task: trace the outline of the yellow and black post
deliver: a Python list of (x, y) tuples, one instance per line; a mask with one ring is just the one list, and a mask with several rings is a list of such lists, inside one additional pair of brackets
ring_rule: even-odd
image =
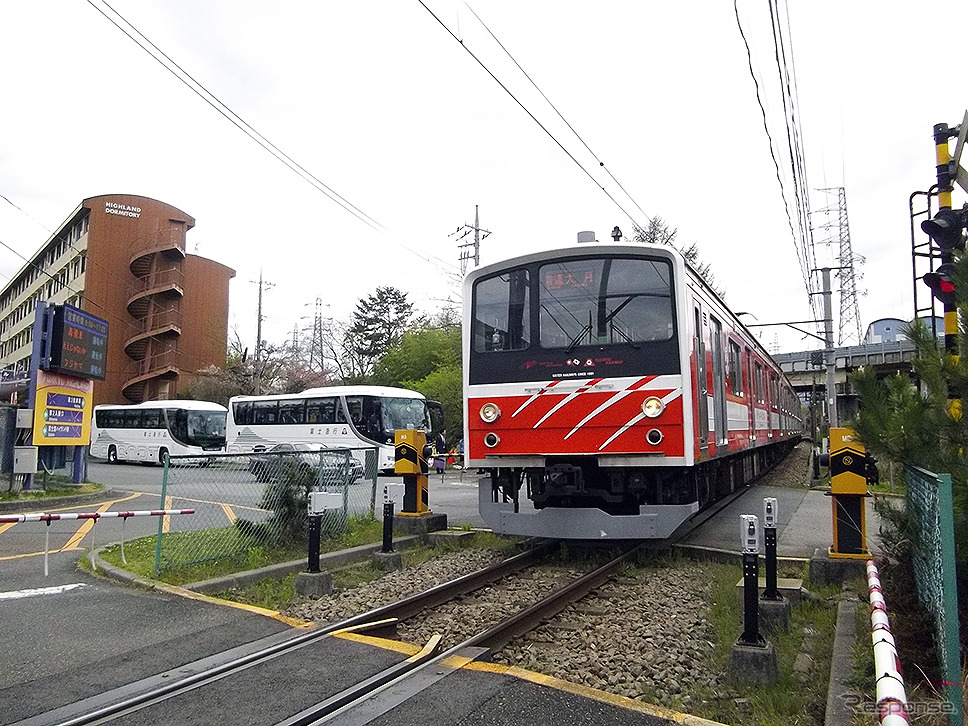
[(395, 430), (395, 473), (404, 477), (404, 492), (403, 505), (399, 516), (419, 516), (429, 513), (428, 474), (428, 448), (425, 432), (417, 430)]
[(871, 555), (867, 548), (866, 535), (866, 511), (865, 500), (869, 495), (867, 484), (868, 458), (865, 447), (857, 440), (856, 435), (851, 429), (842, 427), (829, 429), (830, 443), (829, 467), (831, 480), (830, 496), (833, 502), (833, 544), (828, 553), (831, 558), (868, 559)]
[[(935, 219), (922, 224), (923, 230), (926, 225), (938, 224), (938, 218), (945, 219), (952, 228), (945, 239), (944, 229), (939, 236), (931, 235), (940, 248), (942, 267), (953, 262), (952, 251), (965, 249), (962, 231), (964, 218), (953, 213), (952, 202), (953, 177), (951, 167), (952, 159), (949, 148), (949, 138), (958, 133), (958, 129), (950, 129), (947, 124), (941, 123), (932, 127), (936, 151), (939, 212)], [(952, 294), (944, 300), (944, 327), (946, 352), (951, 355), (956, 363), (959, 355), (959, 327), (957, 302)], [(961, 417), (961, 402), (955, 393), (949, 392), (948, 411), (952, 420), (959, 421)]]

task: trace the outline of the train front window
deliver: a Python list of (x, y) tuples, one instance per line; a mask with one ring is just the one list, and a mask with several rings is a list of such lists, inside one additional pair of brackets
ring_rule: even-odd
[(480, 281), (475, 288), (473, 331), (474, 349), (478, 352), (520, 350), (528, 348), (530, 340), (530, 282), (528, 270), (519, 269)]
[(543, 265), (539, 270), (540, 343), (543, 348), (573, 348), (580, 345), (597, 345), (613, 343), (627, 343), (634, 346), (646, 342), (671, 340), (674, 332), (670, 263), (661, 260), (604, 258), (568, 260)]

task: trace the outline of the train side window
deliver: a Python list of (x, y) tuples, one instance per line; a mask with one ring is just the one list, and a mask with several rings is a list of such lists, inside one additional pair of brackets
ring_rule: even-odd
[(739, 346), (735, 341), (729, 340), (729, 361), (728, 359), (730, 389), (731, 393), (738, 395), (742, 395), (743, 390), (741, 364), (741, 351)]
[(762, 365), (756, 361), (755, 366), (755, 377), (754, 381), (756, 401), (760, 403), (764, 403), (764, 392), (763, 369)]

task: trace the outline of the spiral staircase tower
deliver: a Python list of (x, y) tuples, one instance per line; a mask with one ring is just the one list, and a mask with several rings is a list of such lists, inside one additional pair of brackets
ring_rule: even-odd
[(129, 269), (134, 278), (129, 291), (126, 310), (133, 320), (131, 334), (125, 339), (124, 350), (130, 361), (126, 368), (122, 391), (126, 398), (135, 402), (166, 397), (168, 385), (178, 378), (177, 356), (179, 339), (182, 333), (182, 301), (184, 297), (185, 225), (173, 221), (169, 229), (162, 229), (148, 245), (139, 248), (129, 261)]

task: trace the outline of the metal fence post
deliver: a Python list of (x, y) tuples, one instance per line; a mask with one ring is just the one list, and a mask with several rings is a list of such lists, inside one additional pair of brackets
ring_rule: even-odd
[[(155, 560), (153, 571), (153, 577), (157, 577), (161, 569), (161, 562), (162, 542), (164, 518), (159, 516), (156, 539)], [(167, 509), (166, 505), (168, 481), (170, 462), (169, 457), (165, 457), (163, 464), (163, 475), (160, 504), (158, 509)]]

